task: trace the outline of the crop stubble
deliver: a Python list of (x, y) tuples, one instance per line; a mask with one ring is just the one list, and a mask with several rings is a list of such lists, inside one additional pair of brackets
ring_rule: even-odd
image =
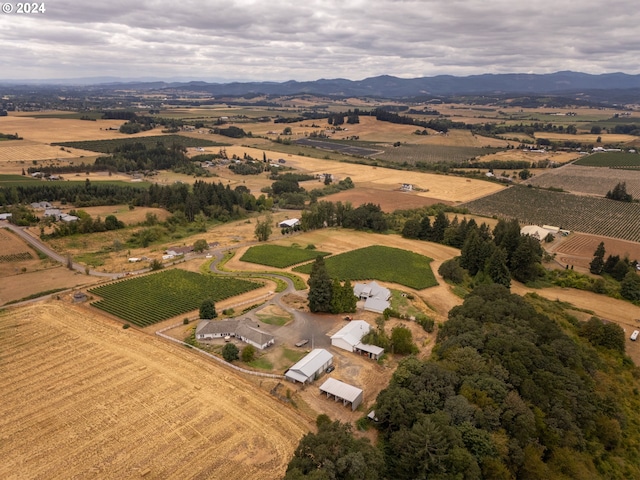
[(132, 329), (126, 330), (81, 308), (55, 302), (13, 310), (0, 316), (1, 359), (0, 380), (7, 388), (3, 389), (1, 413), (3, 420), (0, 473), (1, 478), (132, 478), (148, 472), (148, 478), (281, 478), (299, 439), (309, 429), (299, 415), (225, 368), (199, 357), (193, 353)]

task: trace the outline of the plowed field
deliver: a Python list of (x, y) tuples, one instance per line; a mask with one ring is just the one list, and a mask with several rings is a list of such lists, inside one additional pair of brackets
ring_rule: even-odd
[(281, 478), (301, 436), (308, 431), (308, 426), (298, 414), (248, 381), (184, 348), (166, 343), (158, 338), (131, 329), (127, 330), (84, 309), (60, 302), (51, 302), (10, 311), (0, 315), (0, 379), (1, 385), (0, 477), (6, 479), (31, 478), (197, 478), (252, 479)]

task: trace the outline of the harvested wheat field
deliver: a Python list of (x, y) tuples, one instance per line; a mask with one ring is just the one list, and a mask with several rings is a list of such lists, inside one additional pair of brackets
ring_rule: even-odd
[(4, 386), (0, 410), (3, 421), (0, 446), (0, 476), (6, 479), (29, 478), (197, 478), (250, 479), (281, 478), (301, 436), (309, 430), (307, 423), (293, 410), (231, 371), (188, 350), (132, 329), (124, 330), (120, 325), (68, 304), (56, 302), (9, 311), (0, 316), (1, 361), (0, 380)]
[(480, 157), (476, 160), (481, 162), (496, 161), (518, 161), (537, 162), (545, 160), (556, 163), (563, 164), (574, 160), (580, 157), (579, 153), (575, 152), (555, 152), (551, 151), (541, 152), (531, 152), (524, 150), (515, 150), (502, 151)]
[(40, 118), (10, 115), (0, 118), (0, 132), (7, 133), (17, 133), (26, 140), (44, 143), (89, 140), (96, 140), (116, 138), (129, 138), (154, 135), (160, 135), (160, 129), (155, 129), (132, 135), (119, 133), (118, 129), (125, 122), (121, 120), (106, 120), (88, 121), (76, 119), (50, 118)]
[[(467, 179), (460, 177), (406, 171), (319, 159), (296, 155), (286, 155), (287, 166), (291, 166), (303, 172), (311, 174), (330, 173), (339, 181), (349, 176), (357, 186), (364, 183), (368, 186), (389, 191), (398, 190), (403, 183), (410, 183), (424, 191), (418, 192), (417, 195), (432, 199), (456, 203), (462, 203), (494, 193), (505, 188), (495, 183), (478, 180)], [(246, 147), (234, 146), (226, 148), (228, 155), (237, 154), (241, 159), (245, 153), (255, 158), (261, 158), (264, 150)], [(278, 158), (284, 155), (268, 151), (269, 158)]]

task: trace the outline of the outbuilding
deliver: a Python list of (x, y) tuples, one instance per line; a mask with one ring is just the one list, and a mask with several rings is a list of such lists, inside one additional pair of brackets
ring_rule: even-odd
[(356, 387), (332, 378), (328, 378), (320, 387), (320, 391), (326, 394), (328, 398), (332, 396), (334, 397), (335, 401), (342, 401), (345, 406), (349, 403), (351, 403), (352, 412), (363, 402), (363, 390)]
[(298, 225), (300, 224), (300, 220), (296, 218), (291, 218), (293, 219), (288, 219), (283, 221), (279, 223), (279, 227), (282, 228), (293, 228)]
[(384, 349), (378, 346), (362, 343), (361, 339), (370, 331), (370, 325), (366, 322), (362, 320), (353, 320), (333, 335), (331, 337), (332, 346), (334, 346), (348, 351), (358, 353), (362, 355), (366, 355), (370, 358), (376, 360), (384, 353)]
[(297, 382), (305, 384), (313, 381), (333, 363), (333, 355), (325, 349), (314, 349), (289, 369), (285, 374), (285, 378), (293, 382)]

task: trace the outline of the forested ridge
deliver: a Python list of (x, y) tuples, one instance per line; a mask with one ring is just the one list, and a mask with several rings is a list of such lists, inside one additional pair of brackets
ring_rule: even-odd
[[(425, 362), (411, 356), (401, 362), (388, 386), (377, 398), (375, 408), (380, 436), (376, 450), (382, 455), (384, 465), (373, 478), (404, 479), (621, 479), (640, 478), (640, 371), (624, 353), (624, 335), (621, 328), (595, 319), (582, 323), (566, 312), (565, 305), (530, 295), (524, 298), (510, 293), (506, 288), (496, 284), (479, 286), (468, 296), (463, 304), (450, 310), (448, 321), (440, 327), (432, 357)], [(285, 478), (358, 478), (363, 465), (353, 460), (358, 452), (323, 453), (321, 441), (311, 449), (298, 449)], [(363, 457), (373, 458), (368, 445), (363, 445)], [(314, 463), (313, 458), (323, 458), (321, 463)]]

